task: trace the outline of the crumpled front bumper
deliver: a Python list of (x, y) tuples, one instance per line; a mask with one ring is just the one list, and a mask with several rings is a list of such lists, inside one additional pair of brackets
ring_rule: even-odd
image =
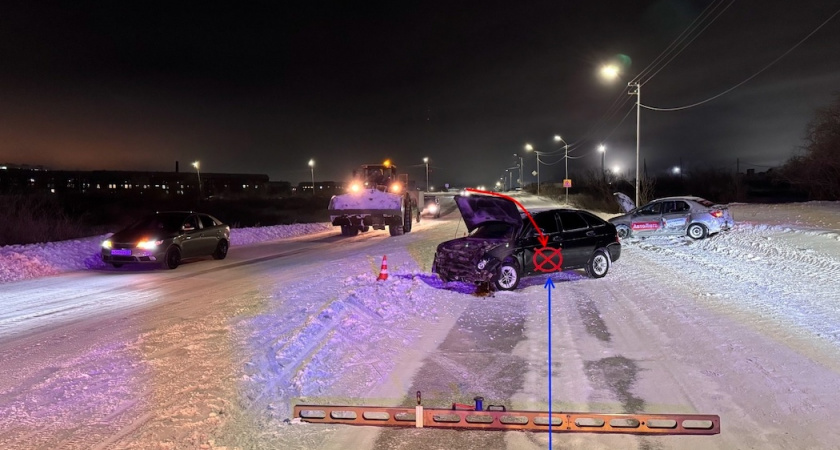
[(482, 258), (493, 248), (499, 245), (499, 242), (480, 240), (458, 240), (445, 243), (438, 247), (433, 264), (433, 272), (438, 274), (443, 281), (460, 281), (474, 283), (490, 282), (496, 277), (500, 261), (488, 256), (482, 265)]

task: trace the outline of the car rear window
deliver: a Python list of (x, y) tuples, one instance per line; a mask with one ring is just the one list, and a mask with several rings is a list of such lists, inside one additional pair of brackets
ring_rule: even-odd
[(713, 202), (707, 200), (702, 198), (697, 198), (699, 199), (694, 200), (698, 203), (706, 207), (710, 207), (709, 208), (715, 205)]
[(565, 231), (569, 231), (583, 229), (588, 228), (589, 226), (586, 220), (583, 219), (578, 213), (571, 211), (563, 211), (559, 213), (559, 217), (562, 224), (562, 226)]

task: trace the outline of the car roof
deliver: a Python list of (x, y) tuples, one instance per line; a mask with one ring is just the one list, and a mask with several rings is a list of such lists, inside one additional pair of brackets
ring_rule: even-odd
[(667, 197), (659, 198), (652, 201), (654, 201), (680, 200), (690, 200), (694, 201), (705, 200), (705, 199), (700, 197), (694, 196), (670, 196), (672, 197)]

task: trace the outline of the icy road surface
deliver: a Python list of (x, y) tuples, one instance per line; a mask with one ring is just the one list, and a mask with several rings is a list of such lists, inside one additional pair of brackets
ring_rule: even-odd
[[(124, 268), (117, 270), (84, 263), (90, 252), (79, 251), (78, 271), (0, 284), (0, 448), (302, 448), (421, 448), (547, 448), (546, 433), (394, 429), (288, 423), (294, 403), (413, 406), (416, 390), (421, 390), (427, 407), (445, 407), (483, 396), (486, 404), (503, 404), (513, 409), (548, 410), (546, 276), (526, 280), (521, 290), (480, 298), (466, 285), (443, 285), (428, 273), (436, 244), (464, 232), (451, 203), (441, 220), (424, 220), (405, 236), (391, 237), (383, 230), (344, 239), (337, 229), (257, 244), (232, 246), (228, 260), (188, 262), (174, 271)], [(834, 430), (840, 401), (840, 203), (812, 203), (782, 205), (733, 205), (737, 229), (701, 242), (679, 237), (624, 241), (622, 255), (605, 279), (593, 280), (576, 271), (552, 275), (553, 411), (574, 411), (720, 414), (722, 434), (714, 436), (661, 436), (554, 434), (557, 448), (655, 448), (659, 449), (840, 448), (840, 434)], [(377, 283), (382, 256), (387, 255), (390, 278)], [(531, 197), (520, 198), (529, 208), (549, 206)]]

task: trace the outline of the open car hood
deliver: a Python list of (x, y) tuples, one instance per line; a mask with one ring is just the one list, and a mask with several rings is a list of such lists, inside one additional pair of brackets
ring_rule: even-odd
[(615, 199), (619, 206), (625, 214), (630, 212), (636, 208), (635, 202), (625, 194), (618, 192), (613, 194)]
[(515, 203), (507, 199), (495, 196), (481, 195), (455, 195), (454, 200), (460, 211), (468, 231), (471, 232), (484, 223), (491, 222), (502, 222), (517, 226), (522, 225), (522, 218), (518, 209)]

